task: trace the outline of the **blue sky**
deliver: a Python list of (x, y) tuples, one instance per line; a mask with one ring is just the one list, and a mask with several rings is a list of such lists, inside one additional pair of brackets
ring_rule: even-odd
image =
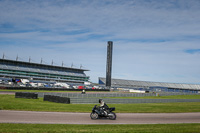
[(81, 64), (85, 69), (91, 70), (85, 73), (90, 76), (91, 82), (98, 82), (98, 77), (105, 77), (106, 73), (106, 55), (107, 41), (113, 41), (114, 45), (113, 50), (113, 61), (112, 78), (161, 82), (184, 83), (200, 83), (200, 16), (200, 0), (106, 0), (25, 0), (0, 0), (0, 53), (1, 58), (5, 54), (7, 59), (15, 59), (18, 54), (19, 60), (28, 61), (30, 56), (32, 62), (40, 63), (41, 57), (47, 64), (51, 64), (53, 59), (55, 65), (61, 65), (63, 61), (65, 66), (70, 67), (73, 62), (74, 67), (79, 68)]

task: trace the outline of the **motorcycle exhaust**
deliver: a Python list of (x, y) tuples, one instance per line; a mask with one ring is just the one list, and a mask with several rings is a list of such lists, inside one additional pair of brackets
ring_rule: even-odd
[(108, 114), (108, 116), (115, 116), (112, 114)]

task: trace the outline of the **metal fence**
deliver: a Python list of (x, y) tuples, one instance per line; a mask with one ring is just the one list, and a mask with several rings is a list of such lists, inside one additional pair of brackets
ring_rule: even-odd
[(65, 97), (74, 98), (96, 98), (111, 97), (141, 97), (152, 96), (156, 96), (156, 93), (146, 93), (142, 94), (136, 93), (88, 93), (84, 94), (78, 93), (41, 93), (39, 92), (37, 93), (39, 97), (44, 97), (44, 95), (52, 95)]
[(176, 92), (158, 92), (157, 95), (162, 96), (166, 96), (179, 95), (200, 95), (200, 93), (190, 93)]
[(200, 95), (199, 93), (195, 94), (196, 93), (175, 93), (177, 92), (171, 93), (162, 92), (156, 93), (88, 93), (84, 94), (78, 93), (42, 93), (38, 92), (38, 97), (44, 97), (44, 95), (52, 95), (65, 97), (74, 98), (98, 98), (115, 97), (141, 97), (158, 96), (162, 96), (179, 95)]
[[(131, 103), (129, 104), (136, 103), (168, 103), (183, 102), (200, 102), (200, 99), (114, 99), (110, 98), (112, 99), (103, 99), (106, 103), (111, 104), (123, 104), (123, 103), (127, 104)], [(98, 104), (99, 100), (100, 99), (94, 98), (70, 98), (70, 102), (73, 104)]]

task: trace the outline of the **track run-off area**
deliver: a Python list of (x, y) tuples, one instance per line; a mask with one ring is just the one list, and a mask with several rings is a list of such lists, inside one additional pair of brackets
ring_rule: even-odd
[(0, 110), (0, 123), (22, 123), (43, 124), (161, 124), (182, 123), (200, 123), (200, 113), (117, 113), (117, 119), (115, 120), (104, 119), (92, 120), (90, 118), (90, 113), (81, 113), (61, 112), (47, 112), (27, 111), (18, 111), (4, 110)]

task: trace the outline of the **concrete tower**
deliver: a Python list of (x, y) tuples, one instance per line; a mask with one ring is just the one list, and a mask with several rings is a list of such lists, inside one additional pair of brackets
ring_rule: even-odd
[(107, 50), (107, 60), (106, 75), (106, 86), (107, 88), (111, 88), (111, 78), (112, 64), (112, 56), (113, 42), (112, 41), (108, 41)]

